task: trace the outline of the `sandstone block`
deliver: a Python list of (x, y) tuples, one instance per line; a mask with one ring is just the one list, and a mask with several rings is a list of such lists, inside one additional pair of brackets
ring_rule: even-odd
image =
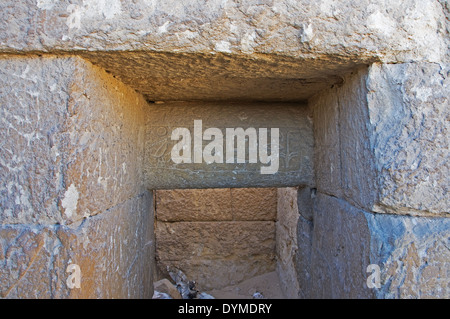
[(233, 219), (236, 220), (248, 221), (252, 220), (257, 221), (261, 221), (265, 220), (270, 221), (275, 221), (277, 217), (277, 189), (273, 188), (245, 188), (239, 189), (234, 187), (231, 191)]
[(158, 260), (171, 260), (175, 261), (193, 259), (211, 259), (230, 258), (237, 259), (243, 257), (257, 255), (269, 255), (274, 253), (275, 237), (275, 231), (274, 222), (266, 221), (257, 222), (250, 221), (246, 222), (184, 222), (172, 223), (158, 222), (156, 226), (156, 240)]
[(159, 268), (168, 266), (183, 269), (183, 271), (190, 280), (196, 281), (199, 290), (203, 290), (220, 289), (228, 286), (237, 284), (243, 281), (275, 270), (276, 260), (274, 254), (270, 255), (261, 255), (243, 256), (236, 259), (219, 258), (215, 259), (205, 259), (201, 260), (194, 258), (183, 260), (174, 261), (168, 260), (162, 260), (158, 261)]
[(387, 65), (376, 64), (371, 67), (368, 78), (368, 107), (373, 134), (370, 139), (374, 150), (379, 189), (379, 201), (372, 210), (379, 212), (387, 212), (401, 214), (412, 214), (420, 216), (449, 216), (450, 199), (448, 195), (449, 175), (449, 124), (448, 119), (450, 115), (448, 94), (450, 87), (450, 79), (448, 75), (449, 65), (445, 63), (441, 65), (428, 63), (411, 63), (409, 64)]
[(233, 216), (232, 212), (231, 189), (186, 189), (184, 190), (160, 190), (156, 191), (156, 218), (160, 221), (170, 221), (174, 222), (185, 221), (231, 221)]
[(1, 202), (0, 223), (10, 223), (69, 224), (104, 211), (142, 192), (144, 180), (142, 170), (144, 152), (145, 100), (131, 89), (125, 86), (101, 69), (78, 57), (63, 58), (59, 57), (46, 57), (38, 58), (18, 57), (10, 60), (3, 57), (0, 61), (0, 86), (6, 94), (2, 94), (0, 115), (4, 120), (0, 125), (0, 135), (5, 142), (0, 151)]
[[(46, 226), (4, 225), (0, 226), (0, 292), (2, 298), (139, 298), (151, 298), (153, 291), (152, 283), (154, 267), (153, 215), (148, 213), (148, 208), (151, 204), (151, 196), (146, 193), (113, 208), (109, 211), (87, 219), (76, 228), (70, 228), (66, 226)], [(68, 266), (77, 265), (80, 271), (80, 287), (69, 286), (70, 276), (75, 273)]]
[(164, 293), (169, 295), (172, 299), (182, 299), (182, 298), (178, 290), (175, 285), (171, 283), (168, 279), (162, 279), (154, 283), (154, 290), (160, 293)]
[(297, 227), (299, 216), (299, 208), (297, 205), (297, 188), (284, 188), (278, 190), (278, 213), (276, 225), (276, 242), (277, 264), (277, 271), (280, 280), (281, 290), (286, 298), (298, 298), (299, 288), (298, 277), (296, 270), (295, 258), (298, 248), (298, 242)]
[[(267, 104), (217, 103), (189, 103), (173, 102), (175, 103), (155, 104), (149, 108), (147, 123), (146, 156), (145, 169), (148, 189), (210, 188), (286, 186), (311, 185), (313, 177), (313, 138), (311, 118), (307, 106), (300, 104)], [(245, 137), (247, 141), (243, 150), (246, 154), (245, 157), (236, 152), (237, 144), (230, 150), (234, 155), (229, 163), (227, 157), (226, 134), (228, 128), (254, 129), (256, 133), (258, 147), (250, 153), (256, 156), (256, 163), (250, 162), (249, 155), (249, 136)], [(222, 149), (217, 151), (222, 157), (221, 162), (208, 162), (202, 157), (204, 149), (210, 142), (206, 140), (201, 140), (204, 130), (214, 128), (220, 130), (223, 140)], [(187, 156), (190, 162), (175, 163), (171, 152), (180, 141), (172, 140), (172, 134), (177, 127), (187, 129), (191, 136), (187, 149), (192, 151)], [(260, 168), (275, 165), (275, 161), (263, 165), (260, 146), (279, 144), (278, 161), (277, 169), (271, 174), (263, 174)], [(194, 138), (194, 120), (202, 121), (198, 145), (201, 149), (198, 163), (194, 157), (195, 140)], [(279, 128), (279, 139), (274, 144), (269, 136), (272, 128)], [(267, 142), (260, 142), (261, 128), (266, 128)], [(244, 163), (238, 163), (241, 158)], [(252, 141), (256, 140), (253, 135)]]

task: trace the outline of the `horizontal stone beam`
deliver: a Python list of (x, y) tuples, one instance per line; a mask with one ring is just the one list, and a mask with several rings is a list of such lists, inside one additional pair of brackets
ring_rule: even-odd
[(307, 105), (301, 104), (258, 104), (228, 103), (189, 103), (173, 102), (162, 104), (153, 104), (148, 111), (145, 162), (146, 184), (149, 189), (217, 188), (240, 187), (277, 187), (303, 185), (311, 185), (313, 181), (313, 140), (312, 123)]

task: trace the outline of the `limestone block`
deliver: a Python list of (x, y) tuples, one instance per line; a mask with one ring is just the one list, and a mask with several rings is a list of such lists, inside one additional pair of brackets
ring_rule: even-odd
[(69, 224), (106, 210), (142, 192), (144, 179), (142, 172), (144, 149), (145, 118), (144, 114), (145, 100), (131, 89), (122, 84), (104, 71), (78, 57), (16, 57), (10, 59), (4, 56), (0, 59), (0, 87), (2, 91), (0, 115), (3, 120), (0, 124), (0, 135), (3, 141), (0, 151), (0, 199), (1, 203), (0, 222), (9, 223)]
[(275, 221), (277, 217), (277, 189), (273, 188), (233, 188), (231, 191), (233, 220), (251, 221), (249, 220), (260, 221), (266, 220), (269, 221)]
[(341, 86), (330, 89), (320, 93), (311, 100), (311, 107), (314, 111), (315, 155), (316, 182), (319, 191), (338, 197), (344, 198), (356, 206), (371, 210), (377, 198), (377, 189), (373, 150), (369, 141), (372, 130), (370, 126), (368, 113), (366, 80), (367, 76), (367, 68), (360, 68), (345, 77), (344, 82)]
[(241, 221), (237, 222), (180, 222), (174, 223), (156, 222), (156, 243), (157, 265), (162, 272), (166, 271), (167, 267), (181, 269), (190, 280), (195, 280), (201, 289), (222, 288), (240, 282), (253, 276), (260, 275), (275, 270), (275, 226), (273, 221)]
[[(448, 271), (450, 256), (447, 248), (450, 236), (450, 220), (446, 218), (417, 217), (370, 213), (354, 207), (344, 200), (318, 193), (315, 203), (314, 222), (299, 218), (299, 239), (298, 243), (299, 281), (301, 283), (299, 296), (309, 298), (449, 298), (449, 280)], [(367, 270), (368, 265), (377, 265), (380, 270), (380, 289), (369, 289), (367, 281), (372, 272)]]
[(378, 264), (381, 269), (381, 288), (376, 291), (377, 298), (389, 298), (416, 299), (431, 298), (448, 299), (450, 295), (449, 287), (450, 283), (449, 269), (450, 265), (450, 253), (448, 248), (450, 239), (450, 218), (440, 218), (401, 216), (397, 216), (385, 214), (365, 214), (371, 235), (371, 250), (370, 259), (371, 263)]
[(450, 114), (448, 93), (450, 89), (450, 79), (447, 74), (450, 66), (446, 64), (412, 63), (408, 64), (388, 65), (375, 64), (371, 67), (367, 81), (368, 91), (368, 106), (371, 126), (373, 130), (370, 140), (374, 151), (379, 188), (379, 201), (372, 210), (379, 212), (386, 212), (424, 216), (449, 216), (450, 201), (448, 190), (450, 172), (449, 167), (449, 119)]
[(182, 190), (160, 190), (156, 191), (156, 217), (158, 221), (169, 221), (173, 222), (188, 221), (231, 221), (233, 216), (232, 211), (231, 193), (230, 189), (184, 189)]
[[(101, 2), (91, 0), (69, 3), (57, 1), (42, 1), (26, 0), (20, 2), (8, 0), (2, 2), (0, 20), (9, 22), (0, 26), (0, 48), (5, 51), (24, 50), (60, 51), (87, 50), (186, 52), (238, 54), (280, 54), (298, 56), (316, 54), (328, 54), (340, 57), (382, 58), (386, 61), (397, 62), (419, 59), (437, 62), (447, 54), (446, 15), (445, 1), (415, 0), (399, 2), (339, 0), (335, 1), (319, 1), (301, 0), (294, 3), (284, 0), (260, 2), (216, 1), (205, 5), (204, 1), (179, 2), (175, 4), (160, 0), (152, 2), (123, 2), (118, 0)], [(109, 37), (98, 36), (107, 32)]]
[(230, 258), (237, 259), (243, 257), (255, 255), (269, 255), (274, 253), (275, 237), (275, 231), (274, 222), (268, 221), (250, 221), (246, 222), (181, 222), (175, 223), (157, 222), (156, 229), (156, 240), (158, 259), (163, 260), (171, 260), (175, 261), (191, 259), (213, 259)]
[(280, 282), (281, 290), (286, 298), (298, 298), (299, 290), (298, 276), (296, 270), (296, 264), (295, 257), (297, 253), (298, 247), (297, 225), (299, 217), (299, 209), (297, 205), (297, 188), (283, 188), (278, 190), (278, 213), (276, 227), (276, 241), (277, 263), (277, 271)]
[[(371, 274), (366, 273), (367, 266), (371, 264), (370, 259), (370, 234), (365, 216), (362, 212), (343, 200), (318, 193), (315, 202), (315, 211), (314, 215), (310, 267), (311, 274), (310, 298), (374, 298), (374, 292), (366, 286), (367, 277)], [(299, 242), (299, 250), (303, 249), (302, 245), (309, 244)], [(307, 230), (307, 224), (303, 227)], [(304, 223), (308, 221), (299, 220)]]
[(314, 135), (315, 143), (314, 147), (315, 161), (315, 172), (316, 186), (323, 192), (337, 196), (342, 196), (341, 165), (340, 131), (339, 126), (339, 111), (338, 90), (336, 87), (322, 92), (309, 100), (310, 107), (313, 111), (314, 127)]
[[(284, 186), (311, 185), (313, 177), (313, 142), (312, 123), (307, 106), (302, 104), (248, 104), (236, 103), (174, 102), (162, 104), (154, 104), (148, 109), (145, 168), (147, 187), (151, 189), (210, 188), (242, 187)], [(194, 124), (196, 120), (203, 121), (199, 136), (203, 137), (203, 132), (210, 128), (220, 130), (223, 137), (223, 148), (217, 152), (223, 157), (221, 162), (208, 162), (202, 156), (197, 163), (194, 157)], [(256, 163), (250, 163), (248, 142), (245, 143), (245, 158), (237, 153), (235, 143), (235, 155), (232, 159), (233, 163), (227, 163), (226, 133), (228, 128), (233, 129), (255, 129), (258, 141), (261, 135), (267, 136), (267, 142), (262, 141), (257, 143), (258, 150), (250, 153), (256, 156)], [(263, 163), (259, 146), (272, 145), (270, 132), (272, 128), (279, 128), (279, 157), (278, 169), (274, 170), (274, 174), (263, 174), (261, 168), (274, 166), (276, 162)], [(190, 144), (190, 163), (182, 162), (176, 164), (171, 153), (180, 140), (172, 140), (172, 132), (178, 128), (187, 129), (191, 137)], [(205, 148), (211, 142), (206, 139), (197, 143), (200, 149), (200, 156)], [(261, 134), (259, 129), (267, 129), (266, 134)], [(242, 159), (246, 163), (238, 163), (238, 159)]]
[[(153, 291), (152, 284), (154, 265), (151, 261), (154, 257), (153, 224), (153, 215), (149, 213), (148, 208), (151, 204), (151, 197), (148, 192), (117, 206), (106, 212), (87, 219), (76, 228), (70, 228), (66, 226), (50, 226), (4, 225), (0, 226), (0, 288), (1, 298), (145, 298), (151, 298)], [(74, 272), (67, 266), (78, 265), (80, 272), (80, 287), (69, 287), (70, 277)]]
[(341, 185), (344, 198), (355, 206), (364, 208), (370, 210), (377, 198), (378, 193), (374, 163), (375, 161), (373, 151), (369, 139), (371, 132), (369, 122), (369, 118), (367, 102), (367, 90), (366, 86), (367, 68), (361, 68), (351, 74), (346, 78), (344, 83), (337, 93), (339, 101), (339, 127), (341, 155), (340, 156), (341, 163), (340, 167), (341, 181)]

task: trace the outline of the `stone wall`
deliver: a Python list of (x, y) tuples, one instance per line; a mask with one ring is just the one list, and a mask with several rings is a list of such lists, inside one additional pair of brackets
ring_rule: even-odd
[[(142, 165), (144, 156), (145, 100), (101, 69), (78, 57), (45, 57), (3, 56), (0, 60), (1, 116), (0, 131), (2, 142), (0, 153), (1, 199), (0, 230), (1, 298), (103, 298), (152, 297), (153, 218), (151, 194), (144, 187)], [(65, 273), (70, 264), (77, 264), (81, 271), (81, 288), (69, 289), (66, 282), (71, 273)]]
[[(263, 103), (229, 102), (166, 102), (151, 104), (148, 108), (145, 169), (146, 184), (149, 189), (219, 188), (240, 187), (263, 187), (268, 184), (272, 187), (307, 185), (313, 184), (313, 153), (314, 143), (311, 111), (305, 103)], [(174, 163), (172, 151), (180, 141), (172, 139), (173, 132), (178, 128), (189, 129), (189, 147), (178, 153), (188, 153), (189, 163)], [(228, 133), (229, 129), (234, 130), (239, 128), (243, 130), (254, 130), (255, 136), (245, 135), (244, 154), (241, 150), (238, 139)], [(278, 161), (263, 162), (261, 146), (266, 146), (268, 157), (277, 154)], [(201, 120), (201, 130), (199, 134), (195, 132), (194, 124), (195, 120)], [(204, 154), (220, 154), (220, 160), (206, 159)], [(205, 136), (206, 130), (220, 130), (220, 135)], [(212, 151), (206, 152), (206, 148), (213, 142), (219, 146)], [(195, 160), (198, 144), (200, 151), (200, 161)], [(278, 138), (274, 140), (272, 129), (278, 129)], [(231, 136), (234, 145), (230, 148), (226, 142)], [(229, 163), (228, 153), (230, 149), (234, 155)], [(250, 161), (250, 154), (255, 155), (255, 162)], [(256, 141), (257, 147), (253, 148), (251, 141)], [(196, 133), (201, 142), (196, 142)], [(266, 133), (261, 133), (261, 129), (267, 129)], [(278, 144), (277, 150), (271, 145)]]
[[(403, 1), (359, 0), (187, 1), (5, 0), (0, 3), (0, 269), (0, 296), (4, 298), (29, 297), (150, 297), (153, 268), (153, 219), (151, 189), (200, 187), (262, 187), (297, 186), (297, 209), (294, 188), (279, 191), (278, 209), (281, 217), (276, 226), (280, 236), (275, 246), (274, 217), (247, 217), (237, 222), (234, 209), (223, 215), (194, 210), (198, 220), (177, 221), (184, 214), (165, 215), (166, 221), (158, 221), (166, 244), (161, 246), (172, 260), (173, 248), (205, 253), (211, 248), (211, 260), (226, 261), (220, 245), (233, 246), (244, 242), (251, 247), (239, 246), (239, 257), (254, 254), (266, 260), (278, 246), (278, 269), (285, 293), (300, 297), (423, 298), (449, 298), (449, 124), (450, 20), (448, 0), (407, 0)], [(235, 181), (230, 175), (214, 175), (206, 163), (189, 174), (162, 179), (149, 157), (163, 150), (150, 141), (157, 137), (152, 131), (160, 122), (164, 104), (182, 103), (206, 116), (217, 106), (234, 104), (243, 109), (262, 102), (303, 105), (313, 116), (302, 116), (296, 125), (306, 129), (305, 145), (297, 144), (294, 151), (305, 150), (303, 171), (287, 171), (285, 177), (275, 176), (246, 178), (245, 169)], [(212, 232), (221, 235), (208, 246), (173, 247), (172, 226), (192, 235), (195, 243)], [(83, 278), (80, 288), (70, 290), (66, 283), (68, 265), (79, 264)], [(377, 265), (382, 269), (380, 289), (367, 288), (367, 265)], [(252, 234), (254, 224), (272, 229), (243, 238), (233, 226), (245, 227)], [(247, 114), (227, 114), (231, 127), (240, 127)], [(197, 267), (194, 258), (185, 267)], [(297, 239), (291, 227), (297, 222)]]
[[(310, 101), (310, 106), (314, 111), (317, 197), (313, 199), (313, 218), (299, 217), (298, 234), (298, 270), (300, 285), (299, 296), (318, 298), (448, 298), (450, 281), (448, 271), (450, 256), (447, 247), (450, 236), (446, 182), (448, 150), (448, 98), (444, 92), (448, 92), (448, 80), (443, 68), (434, 64), (419, 63), (381, 66), (377, 64), (358, 71), (346, 78), (344, 84), (321, 93)], [(381, 271), (381, 288), (369, 290), (366, 283), (367, 266), (377, 264)]]
[(236, 284), (252, 277), (274, 271), (276, 262), (275, 253), (275, 223), (277, 211), (277, 189), (231, 189), (174, 190), (156, 190), (156, 255), (158, 267), (162, 274), (167, 274), (167, 266), (171, 269), (176, 268), (182, 270), (190, 280), (195, 280), (200, 288), (205, 290), (218, 289)]

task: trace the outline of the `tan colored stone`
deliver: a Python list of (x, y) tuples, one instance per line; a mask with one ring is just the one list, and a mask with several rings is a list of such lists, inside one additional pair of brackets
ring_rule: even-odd
[(273, 188), (233, 188), (231, 191), (233, 219), (236, 220), (248, 221), (252, 220), (257, 221), (261, 221), (265, 220), (270, 221), (275, 221), (277, 216), (277, 189)]
[(168, 279), (161, 279), (153, 284), (154, 288), (154, 291), (157, 291), (161, 293), (165, 293), (169, 295), (172, 299), (182, 299), (182, 298), (178, 290), (175, 286), (175, 285), (171, 283)]
[(160, 190), (156, 191), (156, 217), (158, 221), (228, 221), (232, 220), (232, 208), (231, 193), (230, 189), (188, 189), (184, 190)]
[[(147, 193), (113, 208), (109, 211), (87, 219), (76, 230), (65, 226), (44, 226), (6, 225), (0, 226), (0, 286), (0, 298), (59, 298), (151, 298), (153, 291), (152, 280), (154, 268), (153, 215), (148, 213), (148, 208), (151, 204), (151, 196)], [(69, 289), (67, 281), (71, 273), (66, 271), (68, 266), (74, 264), (80, 267), (81, 277), (80, 288)]]
[(156, 252), (159, 269), (163, 272), (169, 267), (174, 267), (183, 271), (189, 279), (197, 281), (203, 289), (208, 289), (224, 287), (275, 269), (275, 226), (273, 221), (240, 221), (238, 222), (179, 222), (173, 223), (157, 222), (156, 227)]
[(296, 268), (296, 261), (293, 257), (297, 255), (298, 245), (297, 225), (299, 217), (299, 209), (297, 205), (298, 192), (297, 188), (283, 188), (278, 190), (277, 212), (278, 211), (276, 226), (276, 242), (277, 264), (277, 272), (279, 276), (281, 289), (286, 298), (294, 299), (298, 298), (300, 288), (298, 281), (298, 276)]

